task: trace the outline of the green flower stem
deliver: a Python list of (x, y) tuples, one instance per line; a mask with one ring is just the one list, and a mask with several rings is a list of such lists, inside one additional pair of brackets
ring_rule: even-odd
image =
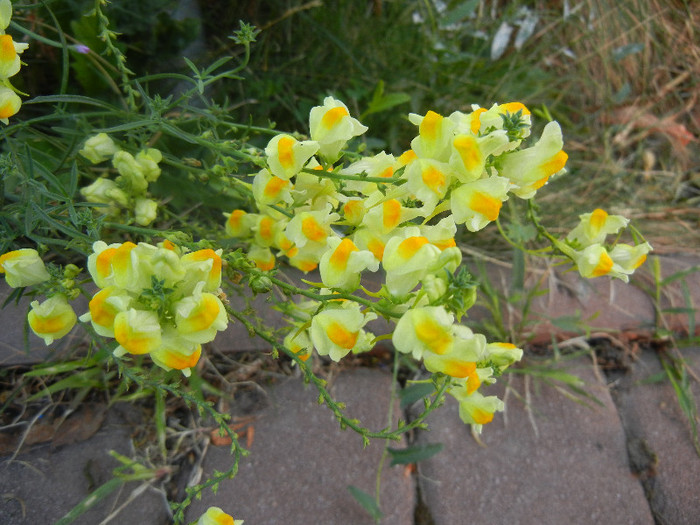
[(136, 99), (140, 94), (130, 85), (130, 77), (134, 73), (126, 67), (126, 57), (119, 49), (116, 45), (117, 33), (109, 29), (109, 18), (103, 13), (102, 6), (107, 4), (106, 0), (95, 0), (93, 12), (97, 20), (98, 26), (98, 36), (105, 44), (107, 53), (113, 55), (116, 61), (116, 67), (119, 72), (121, 77), (122, 87), (126, 95), (126, 104), (127, 108), (135, 112), (137, 109)]
[(525, 247), (525, 246), (514, 241), (508, 236), (501, 225), (500, 218), (496, 218), (495, 222), (500, 234), (507, 243), (513, 247), (525, 253), (532, 255), (540, 256), (544, 256), (548, 255), (549, 247), (543, 248), (544, 249), (532, 250)]
[(343, 180), (367, 182), (371, 182), (383, 184), (391, 184), (398, 186), (406, 182), (406, 179), (399, 176), (390, 177), (390, 178), (364, 176), (358, 175), (342, 174), (335, 172), (331, 172), (323, 170), (315, 170), (306, 168), (302, 168), (302, 172), (314, 175), (321, 177), (339, 180)]
[(228, 414), (224, 415), (218, 412), (213, 408), (213, 404), (200, 399), (179, 387), (154, 380), (145, 378), (134, 372), (119, 358), (114, 358), (121, 375), (137, 384), (141, 387), (156, 391), (169, 393), (184, 400), (189, 405), (195, 405), (200, 413), (206, 413), (218, 424), (219, 430), (227, 435), (231, 440), (230, 450), (234, 458), (233, 464), (228, 470), (221, 472), (217, 471), (203, 483), (186, 489), (186, 496), (183, 501), (172, 505), (175, 522), (180, 524), (184, 519), (184, 511), (190, 505), (194, 498), (198, 498), (204, 490), (211, 487), (216, 488), (223, 480), (235, 478), (241, 457), (247, 455), (248, 451), (240, 445), (236, 433), (227, 425)]
[(145, 235), (163, 237), (168, 233), (160, 230), (149, 228), (127, 225), (115, 222), (106, 221), (102, 225), (107, 228), (125, 231)]
[(314, 374), (310, 367), (293, 352), (278, 342), (274, 336), (268, 331), (263, 331), (257, 327), (241, 313), (226, 305), (227, 312), (246, 326), (248, 332), (261, 338), (271, 345), (275, 353), (282, 352), (294, 360), (304, 374), (306, 381), (314, 384), (319, 392), (319, 402), (325, 402), (341, 425), (341, 428), (349, 427), (362, 436), (364, 446), (369, 445), (369, 440), (374, 438), (398, 441), (403, 434), (417, 427), (422, 426), (425, 419), (430, 413), (442, 404), (446, 392), (449, 386), (449, 378), (443, 377), (442, 382), (435, 396), (428, 404), (422, 414), (409, 423), (391, 431), (391, 424), (381, 431), (372, 431), (362, 426), (358, 420), (347, 418), (342, 411), (344, 407), (334, 401), (325, 387), (326, 382)]
[[(393, 427), (393, 416), (394, 402), (396, 398), (396, 389), (399, 365), (399, 352), (394, 349), (394, 356), (392, 378), (389, 406), (387, 416), (387, 427)], [(380, 501), (381, 477), (384, 464), (389, 453), (388, 450), (390, 444), (386, 441), (382, 452), (376, 474), (375, 489), (375, 499), (377, 508), (381, 508)]]
[(527, 217), (537, 229), (538, 233), (549, 240), (552, 244), (555, 247), (565, 255), (573, 260), (575, 252), (573, 249), (549, 233), (543, 225), (539, 222), (534, 205), (533, 200), (529, 198), (528, 205)]
[[(354, 301), (367, 307), (387, 318), (399, 318), (403, 315), (382, 307), (369, 300), (361, 298), (349, 293), (342, 292), (330, 294), (319, 294), (292, 285), (274, 277), (268, 276), (273, 283), (287, 292), (294, 294), (304, 296), (319, 301), (324, 301), (338, 299), (344, 299)], [(249, 271), (262, 276), (266, 275), (263, 271), (252, 269)]]

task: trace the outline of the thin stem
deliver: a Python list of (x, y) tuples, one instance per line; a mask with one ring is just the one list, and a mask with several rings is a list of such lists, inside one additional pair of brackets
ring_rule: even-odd
[[(399, 352), (394, 348), (394, 355), (392, 379), (389, 406), (387, 417), (387, 427), (390, 428), (393, 426), (393, 415), (394, 403), (396, 396), (396, 389), (399, 365)], [(388, 442), (385, 442), (376, 475), (375, 490), (375, 499), (377, 508), (381, 508), (380, 503), (381, 476), (384, 464), (388, 455)]]
[(399, 176), (390, 177), (386, 178), (382, 177), (372, 177), (360, 175), (341, 174), (336, 172), (331, 172), (323, 170), (318, 170), (303, 168), (301, 171), (305, 173), (338, 180), (345, 180), (365, 182), (371, 182), (385, 184), (391, 184), (398, 186), (406, 182), (406, 180)]
[(335, 415), (341, 426), (350, 428), (361, 435), (365, 446), (369, 443), (370, 439), (375, 438), (398, 441), (404, 433), (422, 425), (424, 420), (430, 413), (441, 405), (449, 385), (448, 378), (442, 378), (442, 383), (437, 390), (435, 397), (418, 417), (409, 423), (399, 428), (391, 430), (372, 431), (362, 426), (358, 420), (348, 418), (343, 414), (340, 406), (334, 401), (325, 387), (326, 382), (315, 375), (307, 363), (299, 358), (296, 354), (278, 342), (272, 334), (257, 327), (241, 313), (227, 305), (226, 309), (230, 316), (234, 317), (245, 325), (250, 335), (257, 335), (270, 344), (276, 353), (281, 352), (290, 357), (297, 365), (304, 375), (307, 381), (313, 383), (319, 392), (319, 402), (323, 401)]

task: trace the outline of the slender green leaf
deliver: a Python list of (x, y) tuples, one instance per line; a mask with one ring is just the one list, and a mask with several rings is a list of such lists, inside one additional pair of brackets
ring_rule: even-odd
[(383, 516), (383, 515), (376, 502), (375, 498), (358, 488), (352, 485), (349, 485), (348, 489), (357, 502), (366, 510), (375, 521), (380, 520)]
[(683, 278), (693, 273), (700, 271), (700, 265), (695, 265), (691, 267), (684, 270), (679, 271), (667, 277), (659, 282), (659, 287), (663, 287), (675, 281)]
[(439, 453), (445, 446), (441, 443), (430, 443), (432, 444), (416, 445), (402, 449), (390, 448), (387, 449), (392, 458), (391, 462), (391, 466), (399, 464), (409, 464), (418, 462), (429, 458)]
[(470, 0), (459, 4), (453, 9), (444, 14), (439, 21), (439, 27), (444, 28), (457, 23), (472, 15), (479, 4), (479, 0)]
[(73, 371), (79, 369), (94, 366), (96, 363), (92, 361), (86, 361), (84, 358), (79, 360), (61, 363), (52, 364), (35, 368), (29, 371), (24, 374), (25, 377), (32, 377), (54, 375)]
[(118, 108), (103, 101), (84, 96), (76, 95), (52, 95), (48, 96), (39, 96), (22, 103), (26, 104), (57, 103), (72, 103), (89, 105), (101, 107), (112, 111), (119, 112)]
[(97, 374), (102, 373), (97, 369), (89, 369), (77, 374), (72, 375), (53, 384), (31, 396), (27, 399), (27, 403), (43, 397), (48, 396), (56, 392), (66, 389), (81, 388), (90, 387), (95, 388), (101, 386), (102, 382), (101, 380), (97, 378)]

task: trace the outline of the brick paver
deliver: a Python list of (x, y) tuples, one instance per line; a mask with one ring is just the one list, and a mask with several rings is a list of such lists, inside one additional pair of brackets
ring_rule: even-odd
[[(658, 381), (659, 373), (663, 372), (658, 358), (654, 353), (648, 352), (643, 354), (631, 373), (621, 379), (613, 389), (621, 419), (624, 424), (634, 457), (635, 467), (643, 481), (657, 522), (662, 525), (693, 525), (700, 522), (700, 458), (693, 446), (690, 425), (682, 413), (672, 386), (668, 380)], [(682, 350), (684, 357), (696, 373), (700, 371), (700, 348), (695, 347)], [(690, 383), (696, 402), (700, 399), (700, 385), (692, 379)], [(649, 378), (658, 378), (650, 383)]]
[[(327, 525), (360, 525), (374, 522), (352, 497), (346, 487), (353, 485), (370, 494), (374, 494), (376, 472), (384, 443), (375, 440), (364, 450), (359, 436), (351, 430), (341, 431), (331, 411), (317, 403), (318, 393), (313, 386), (305, 386), (300, 379), (290, 379), (269, 389), (269, 407), (260, 413), (254, 423), (255, 432), (249, 456), (241, 460), (238, 474), (234, 479), (222, 482), (216, 495), (208, 491), (201, 500), (191, 506), (187, 519), (196, 519), (209, 505), (216, 505), (250, 524), (315, 523)], [(331, 390), (335, 400), (347, 403), (347, 416), (359, 418), (369, 429), (377, 430), (386, 426), (391, 376), (378, 370), (359, 369), (343, 372), (334, 379)], [(382, 472), (381, 495), (381, 508), (385, 516), (382, 522), (387, 525), (413, 524), (414, 500), (413, 478), (403, 466), (390, 468), (387, 461)], [(227, 447), (210, 447), (203, 464), (205, 474), (229, 465), (231, 461)]]
[(471, 522), (517, 525), (539, 524), (543, 525), (612, 523), (619, 524), (653, 524), (652, 516), (641, 486), (630, 472), (627, 460), (625, 436), (614, 405), (605, 385), (601, 383), (589, 357), (566, 363), (564, 369), (581, 377), (589, 384), (588, 390), (605, 406), (586, 407), (567, 398), (560, 392), (533, 377), (517, 376), (510, 377), (506, 412), (484, 427), (481, 446), (473, 439), (469, 428), (458, 419), (456, 403), (452, 402), (430, 417), (430, 432), (420, 432), (418, 442), (444, 443), (443, 452), (418, 465), (421, 493), (436, 525)]

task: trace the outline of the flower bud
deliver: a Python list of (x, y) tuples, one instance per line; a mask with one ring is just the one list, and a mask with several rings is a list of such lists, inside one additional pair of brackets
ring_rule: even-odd
[(144, 198), (138, 198), (135, 202), (134, 212), (135, 214), (135, 220), (139, 225), (146, 226), (150, 224), (155, 220), (157, 213), (158, 203), (152, 199)]
[(110, 137), (105, 133), (100, 133), (89, 138), (79, 153), (95, 164), (102, 162), (112, 157), (119, 149)]

